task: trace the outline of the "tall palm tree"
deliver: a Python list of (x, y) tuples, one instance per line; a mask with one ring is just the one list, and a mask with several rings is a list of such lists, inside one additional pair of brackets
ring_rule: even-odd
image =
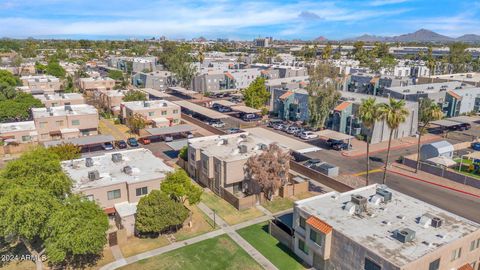
[(428, 125), (431, 121), (440, 120), (443, 116), (443, 112), (441, 108), (431, 99), (426, 98), (419, 101), (419, 127), (418, 131), (417, 156), (417, 161), (415, 173), (417, 173), (419, 169), (420, 163), (420, 155), (421, 137), (426, 133), (426, 129)]
[(370, 166), (369, 162), (370, 152), (370, 145), (371, 135), (370, 135), (375, 124), (379, 120), (378, 109), (378, 105), (375, 98), (369, 98), (363, 100), (360, 106), (358, 114), (358, 118), (362, 121), (363, 126), (368, 129), (366, 137), (367, 147), (367, 158), (366, 181), (366, 185), (370, 184), (369, 183), (369, 174)]
[(405, 123), (406, 119), (410, 112), (406, 109), (404, 100), (397, 100), (390, 98), (388, 103), (383, 103), (379, 105), (378, 111), (380, 120), (384, 120), (390, 129), (389, 139), (386, 159), (385, 163), (384, 172), (382, 183), (385, 184), (386, 180), (387, 167), (389, 162), (389, 158), (392, 138), (395, 130), (397, 130), (401, 123)]

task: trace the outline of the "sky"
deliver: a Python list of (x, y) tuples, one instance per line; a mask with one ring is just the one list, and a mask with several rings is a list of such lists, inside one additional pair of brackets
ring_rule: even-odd
[(455, 37), (465, 34), (480, 34), (480, 1), (462, 0), (334, 0), (327, 1), (313, 0), (292, 1), (288, 0), (264, 1), (246, 0), (242, 1), (216, 0), (194, 1), (176, 0), (39, 0), (0, 0), (0, 37), (21, 38), (64, 38), (121, 39), (133, 37), (143, 38), (165, 36), (170, 39), (205, 37), (209, 39), (226, 38), (233, 40), (250, 40), (257, 37), (271, 36), (275, 39), (301, 39), (308, 40), (323, 36), (329, 39), (340, 39), (358, 36), (364, 34), (385, 35), (389, 36), (413, 32), (422, 28)]

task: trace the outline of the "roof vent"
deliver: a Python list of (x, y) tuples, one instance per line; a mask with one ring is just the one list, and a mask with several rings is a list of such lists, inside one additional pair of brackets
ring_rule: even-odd
[(93, 159), (91, 157), (87, 157), (85, 161), (85, 166), (88, 167), (92, 167), (94, 164)]
[(351, 202), (347, 202), (344, 207), (344, 211), (345, 210), (350, 214), (348, 215), (353, 215), (356, 211), (358, 207), (357, 205)]
[(167, 107), (168, 105), (165, 101), (162, 105), (163, 107)]
[(122, 154), (120, 153), (115, 153), (113, 154), (112, 155), (112, 161), (116, 163), (119, 162), (123, 161), (122, 160)]
[(384, 200), (383, 197), (377, 194), (375, 195), (374, 195), (370, 198), (370, 202), (374, 204), (375, 205), (379, 205)]
[(245, 134), (240, 134), (240, 138), (246, 139), (247, 137), (247, 135)]
[(222, 145), (228, 145), (228, 139), (222, 139)]
[(65, 105), (64, 108), (65, 111), (71, 111), (69, 112), (73, 111), (72, 107), (69, 105)]
[(100, 179), (100, 176), (98, 170), (93, 170), (95, 171), (89, 171), (88, 173), (88, 177), (90, 181), (92, 181)]
[(125, 174), (132, 175), (133, 173), (132, 167), (130, 166), (124, 166), (126, 167), (122, 167), (124, 168), (122, 169)]
[(244, 154), (242, 153), (247, 153), (247, 145), (240, 145), (238, 146), (239, 150), (239, 153)]
[(398, 230), (396, 232), (396, 237), (400, 242), (405, 243), (413, 241), (415, 237), (415, 231), (408, 228), (404, 228), (406, 229)]
[(441, 218), (437, 217), (433, 217), (431, 222), (431, 226), (435, 228), (437, 228), (441, 227), (441, 226), (443, 222)]
[(268, 146), (266, 144), (260, 143), (259, 142), (258, 146), (260, 150), (267, 150), (268, 148)]
[(357, 206), (356, 209), (356, 213), (358, 214), (363, 212), (366, 211), (367, 205), (367, 198), (363, 196), (358, 194), (354, 194), (351, 198), (351, 202)]
[(382, 196), (383, 198), (383, 202), (386, 203), (390, 201), (391, 201), (392, 197), (392, 193), (389, 191), (383, 188), (377, 188), (376, 193), (378, 195)]

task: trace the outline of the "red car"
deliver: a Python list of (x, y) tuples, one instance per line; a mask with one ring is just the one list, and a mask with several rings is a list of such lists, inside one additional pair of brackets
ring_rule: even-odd
[(146, 145), (150, 144), (151, 142), (149, 138), (140, 138), (139, 141), (141, 144)]

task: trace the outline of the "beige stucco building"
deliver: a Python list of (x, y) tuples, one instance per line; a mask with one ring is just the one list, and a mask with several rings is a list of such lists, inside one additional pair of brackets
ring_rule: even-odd
[(23, 76), (20, 78), (23, 85), (22, 87), (19, 87), (19, 90), (29, 93), (52, 93), (58, 91), (62, 89), (62, 83), (59, 78), (49, 75), (31, 75), (27, 76)]
[(155, 157), (150, 150), (140, 148), (127, 150), (108, 153), (98, 156), (91, 157), (62, 162), (62, 167), (65, 172), (73, 181), (73, 192), (80, 193), (89, 199), (98, 203), (108, 214), (115, 215), (123, 228), (124, 226), (129, 234), (133, 233), (136, 208), (138, 201), (144, 196), (154, 190), (160, 188), (161, 181), (164, 179), (167, 173), (174, 170), (165, 164), (162, 159)]
[(55, 93), (53, 94), (34, 95), (34, 97), (40, 100), (47, 108), (60, 106), (71, 105), (85, 104), (85, 100), (81, 94), (77, 93)]
[(109, 90), (101, 89), (103, 90), (99, 90), (96, 94), (96, 97), (99, 101), (101, 106), (106, 110), (111, 111), (114, 115), (118, 116), (120, 112), (120, 105), (123, 101), (123, 99), (127, 90)]
[(180, 106), (169, 101), (163, 100), (150, 100), (148, 101), (140, 101), (122, 102), (120, 106), (121, 114), (124, 121), (128, 121), (128, 118), (136, 114), (143, 115), (144, 119), (148, 121), (152, 127), (165, 127), (175, 125), (180, 123), (181, 115), (181, 110)]
[(34, 121), (26, 121), (22, 122), (0, 123), (0, 137), (3, 141), (7, 142), (24, 143), (33, 143), (38, 141), (38, 134), (35, 126)]
[(424, 270), (477, 269), (480, 258), (480, 224), (471, 221), (381, 185), (376, 184), (343, 193), (333, 192), (295, 202), (293, 217), (293, 228), (294, 234), (292, 245), (295, 253), (307, 263), (317, 269), (368, 270)]
[(84, 92), (85, 92), (104, 89), (107, 90), (112, 90), (115, 85), (115, 80), (112, 79), (107, 77), (98, 77), (94, 78), (90, 77), (91, 78), (81, 78), (78, 80), (79, 88)]
[(98, 128), (99, 118), (97, 109), (91, 105), (83, 104), (78, 105), (69, 105), (46, 108), (32, 108), (32, 113), (34, 121), (38, 134), (39, 142), (52, 140), (67, 139), (82, 136), (94, 135), (98, 134)]

